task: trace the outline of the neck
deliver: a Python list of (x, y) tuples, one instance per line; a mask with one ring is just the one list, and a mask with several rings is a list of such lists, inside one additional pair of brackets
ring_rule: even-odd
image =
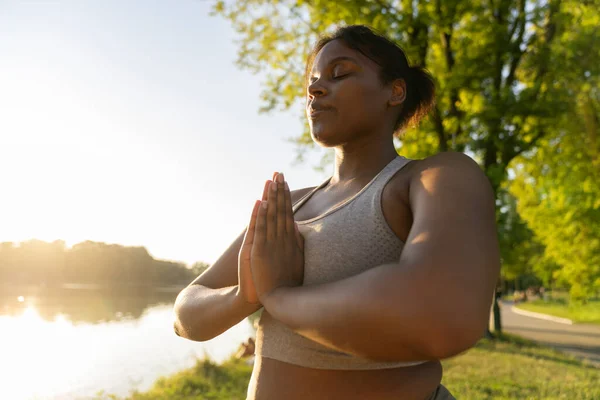
[(385, 138), (377, 139), (370, 136), (363, 137), (362, 141), (348, 143), (335, 148), (335, 158), (334, 173), (328, 185), (336, 185), (340, 184), (344, 186), (348, 184), (355, 183), (362, 185), (366, 184), (390, 162), (399, 155), (394, 146), (392, 135), (386, 135)]

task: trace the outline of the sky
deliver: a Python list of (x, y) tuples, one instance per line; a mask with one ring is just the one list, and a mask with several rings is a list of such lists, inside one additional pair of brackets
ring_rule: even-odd
[(327, 149), (312, 151), (304, 164), (294, 165), (297, 148), (286, 140), (300, 134), (306, 121), (298, 118), (302, 110), (258, 114), (264, 74), (254, 75), (234, 65), (237, 53), (236, 36), (228, 21), (209, 13), (212, 2), (184, 0), (175, 2), (153, 1), (0, 1), (0, 8), (0, 241), (65, 240), (68, 246), (87, 240), (146, 247), (154, 258), (185, 262), (189, 265), (199, 260), (213, 264), (248, 223), (254, 200), (260, 198), (264, 183), (276, 170), (284, 173), (292, 190), (322, 183), (334, 170), (317, 173), (314, 168)]

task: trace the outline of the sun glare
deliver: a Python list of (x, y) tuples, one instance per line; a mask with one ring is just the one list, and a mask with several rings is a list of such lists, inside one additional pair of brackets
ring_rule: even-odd
[(9, 399), (29, 398), (33, 396), (44, 396), (64, 390), (64, 379), (62, 375), (67, 367), (76, 368), (73, 364), (68, 350), (76, 336), (72, 335), (72, 324), (61, 315), (51, 322), (43, 320), (34, 306), (27, 306), (19, 316), (15, 317), (0, 316), (0, 330), (4, 339), (0, 342), (0, 353), (4, 359), (3, 364), (10, 366), (9, 374), (10, 378), (2, 382), (2, 391)]

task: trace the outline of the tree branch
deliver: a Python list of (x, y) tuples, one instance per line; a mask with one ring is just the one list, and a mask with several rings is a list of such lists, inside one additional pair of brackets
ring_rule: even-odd
[(518, 16), (508, 38), (510, 42), (517, 28), (519, 29), (517, 37), (515, 41), (510, 44), (513, 49), (513, 56), (509, 68), (509, 73), (507, 76), (504, 87), (510, 90), (515, 79), (516, 70), (525, 51), (526, 50), (521, 50), (521, 45), (523, 41), (526, 23), (525, 6), (525, 0), (520, 0), (519, 3), (520, 7)]
[(448, 145), (447, 143), (445, 130), (444, 128), (440, 111), (437, 105), (434, 108), (433, 120), (436, 132), (437, 133), (439, 142), (438, 147), (439, 152), (444, 152), (448, 150)]
[(560, 8), (561, 0), (557, 0), (557, 1), (549, 3), (549, 11), (547, 19), (547, 23), (544, 28), (544, 37), (545, 41), (541, 52), (544, 59), (539, 63), (540, 67), (537, 72), (535, 80), (536, 84), (530, 100), (534, 102), (537, 98), (541, 89), (543, 79), (548, 71), (548, 61), (550, 50), (550, 46), (556, 34), (556, 23), (553, 18)]

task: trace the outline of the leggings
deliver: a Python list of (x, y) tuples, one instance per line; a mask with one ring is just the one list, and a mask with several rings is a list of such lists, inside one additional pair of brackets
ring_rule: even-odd
[(456, 400), (456, 399), (441, 383), (432, 394), (425, 400)]

